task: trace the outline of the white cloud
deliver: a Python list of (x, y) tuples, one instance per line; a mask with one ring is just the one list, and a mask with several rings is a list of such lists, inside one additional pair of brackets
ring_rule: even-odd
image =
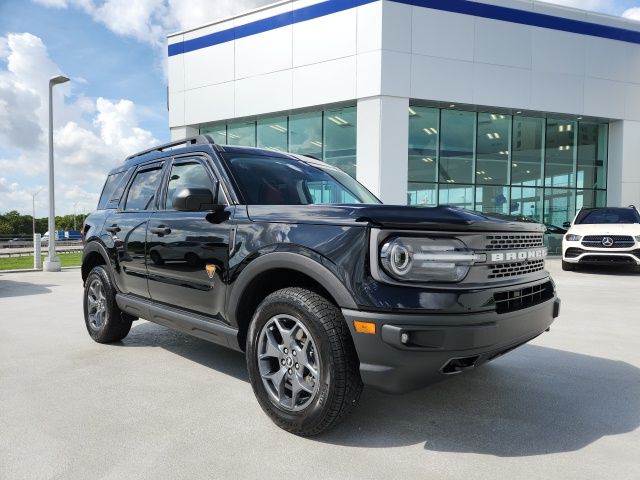
[(78, 8), (92, 17), (94, 21), (102, 24), (118, 35), (132, 38), (152, 46), (157, 49), (164, 49), (166, 42), (166, 35), (175, 31), (192, 28), (207, 23), (219, 20), (266, 4), (273, 3), (273, 0), (210, 0), (105, 0), (101, 1), (93, 0), (34, 0), (39, 4), (52, 8)]
[(622, 16), (626, 18), (638, 21), (640, 21), (640, 7), (632, 7), (623, 12)]
[[(70, 213), (73, 203), (82, 202), (88, 211), (94, 207), (107, 171), (122, 161), (129, 154), (158, 143), (151, 133), (139, 127), (135, 104), (129, 100), (92, 99), (81, 94), (71, 95), (73, 87), (67, 84), (56, 87), (54, 99), (54, 130), (56, 165), (56, 208), (59, 213)], [(47, 50), (41, 39), (28, 33), (8, 35), (0, 45), (7, 44), (8, 50), (6, 70), (0, 69), (0, 142), (5, 152), (5, 158), (0, 159), (0, 170), (3, 176), (0, 185), (0, 212), (14, 209), (27, 213), (31, 211), (31, 192), (36, 184), (47, 184), (48, 149), (46, 133), (48, 126), (48, 79), (61, 71), (49, 57)], [(45, 192), (38, 197), (38, 207), (45, 208), (47, 196)], [(16, 151), (16, 155), (6, 155), (10, 151)]]

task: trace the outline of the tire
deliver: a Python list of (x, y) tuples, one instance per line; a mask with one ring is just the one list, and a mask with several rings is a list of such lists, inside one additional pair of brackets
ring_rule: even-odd
[[(247, 364), (251, 385), (261, 407), (276, 425), (291, 433), (302, 436), (316, 435), (336, 425), (357, 405), (363, 387), (359, 372), (359, 363), (347, 324), (338, 307), (320, 295), (302, 288), (286, 288), (268, 295), (258, 307), (250, 324), (247, 339)], [(289, 340), (290, 350), (285, 354), (287, 341), (278, 326), (290, 328), (293, 338)], [(267, 340), (280, 338), (279, 350), (268, 349), (275, 345)], [(294, 381), (297, 389), (302, 385), (313, 392), (300, 389), (298, 395), (293, 395)], [(280, 401), (275, 396), (276, 384), (283, 387), (278, 391), (283, 392)], [(263, 374), (269, 378), (281, 376), (282, 381), (263, 380)], [(277, 352), (278, 357), (267, 355), (265, 351)], [(259, 360), (259, 353), (265, 354), (266, 358)], [(311, 368), (317, 372), (314, 378)]]
[(565, 271), (571, 271), (575, 270), (575, 265), (566, 261), (562, 260), (562, 270)]
[(83, 308), (86, 328), (93, 340), (99, 343), (109, 343), (118, 341), (126, 337), (130, 330), (132, 322), (135, 318), (121, 311), (118, 307), (115, 299), (116, 291), (104, 266), (96, 266), (90, 272), (85, 283)]

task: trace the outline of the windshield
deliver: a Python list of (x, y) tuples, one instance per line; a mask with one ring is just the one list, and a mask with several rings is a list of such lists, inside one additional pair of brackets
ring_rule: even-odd
[(224, 156), (247, 204), (254, 205), (294, 205), (317, 204), (377, 204), (381, 202), (363, 186), (341, 170), (318, 161), (303, 161), (285, 157), (256, 154), (242, 154), (228, 153)]
[(576, 219), (575, 224), (631, 224), (640, 223), (640, 214), (634, 209), (611, 208), (609, 209), (602, 209), (585, 211), (581, 212)]

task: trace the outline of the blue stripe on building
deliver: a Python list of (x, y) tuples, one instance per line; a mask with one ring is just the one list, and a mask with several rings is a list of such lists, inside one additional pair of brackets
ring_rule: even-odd
[[(621, 28), (608, 26), (535, 12), (465, 0), (392, 0), (393, 2), (484, 18), (561, 31), (640, 44), (640, 32)], [(252, 22), (193, 39), (168, 45), (168, 55), (173, 56), (261, 33), (339, 12), (379, 0), (329, 0), (324, 2)]]

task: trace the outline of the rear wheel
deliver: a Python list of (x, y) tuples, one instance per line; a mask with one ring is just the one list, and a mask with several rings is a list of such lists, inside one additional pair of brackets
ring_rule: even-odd
[(294, 434), (305, 436), (316, 435), (338, 423), (358, 402), (362, 388), (357, 357), (346, 323), (339, 309), (325, 298), (313, 292), (300, 288), (286, 288), (268, 295), (257, 309), (250, 325), (247, 340), (247, 360), (249, 375), (254, 392), (262, 408), (278, 426)]
[(116, 293), (109, 276), (104, 266), (96, 266), (90, 272), (85, 282), (84, 301), (84, 314), (86, 327), (91, 337), (98, 343), (108, 343), (118, 341), (126, 337), (135, 318), (123, 312), (118, 308), (115, 298)]
[(571, 271), (575, 270), (575, 265), (566, 261), (562, 260), (562, 270), (567, 271)]

